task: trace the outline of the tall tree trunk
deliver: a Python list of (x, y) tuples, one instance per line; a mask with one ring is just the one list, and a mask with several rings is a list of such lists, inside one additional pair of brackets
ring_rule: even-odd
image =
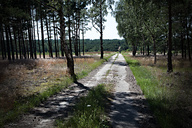
[[(190, 44), (189, 35), (189, 31), (186, 23), (187, 38), (187, 42), (188, 54), (189, 60), (191, 60), (191, 55)], [(191, 26), (190, 23), (189, 26)]]
[(2, 57), (3, 61), (5, 59), (4, 56), (4, 49), (2, 48), (4, 48), (3, 44), (4, 45), (2, 38), (2, 32), (3, 34), (2, 29), (2, 23), (0, 21), (0, 41), (1, 47)]
[(78, 37), (79, 49), (78, 47), (79, 51), (79, 56), (81, 56), (81, 51), (80, 38), (80, 30), (79, 28), (79, 34), (78, 35), (79, 39)]
[(8, 26), (6, 26), (5, 30), (6, 34), (6, 38), (7, 48), (8, 56), (8, 60), (12, 60), (11, 59), (10, 47), (9, 42), (10, 44), (9, 39)]
[(14, 53), (14, 48), (12, 38), (10, 25), (8, 30), (9, 32), (10, 43), (11, 45), (12, 56), (12, 60), (15, 60)]
[(67, 65), (69, 73), (73, 78), (75, 78), (74, 67), (74, 62), (73, 57), (70, 51), (69, 50), (67, 43), (65, 41), (65, 21), (63, 12), (63, 8), (62, 4), (63, 4), (61, 0), (60, 1), (61, 6), (58, 13), (59, 14), (60, 22), (60, 35), (61, 41), (63, 45), (62, 46), (64, 50), (66, 57), (67, 61)]
[(46, 17), (46, 24), (47, 34), (48, 40), (49, 52), (50, 57), (53, 57), (52, 53), (52, 49), (50, 41), (50, 38), (48, 26), (48, 21)]
[(45, 58), (45, 54), (44, 41), (44, 34), (43, 25), (43, 21), (42, 12), (40, 13), (41, 25), (41, 34), (42, 40), (41, 38), (42, 43), (43, 57), (44, 58)]
[(181, 33), (181, 50), (182, 58), (184, 58), (184, 40), (183, 33)]
[(18, 50), (17, 47), (18, 49), (17, 44), (16, 31), (14, 26), (13, 29), (14, 39), (15, 45), (16, 55), (16, 59), (18, 59)]
[(39, 58), (41, 58), (41, 49), (40, 44), (39, 33), (38, 20), (36, 20), (36, 22), (37, 26), (36, 24), (37, 29), (37, 33), (38, 41), (39, 53)]
[(151, 55), (150, 54), (149, 43), (147, 46), (147, 52), (148, 50), (147, 56)]
[(101, 57), (99, 58), (103, 59), (103, 53), (104, 55), (103, 50), (103, 23), (102, 10), (102, 3), (100, 3), (100, 41), (101, 53)]
[(33, 59), (33, 52), (32, 41), (32, 37), (31, 28), (28, 27), (28, 36), (30, 49), (30, 58)]
[(185, 43), (184, 46), (185, 60), (187, 57), (187, 48)]
[(49, 16), (48, 30), (49, 28), (49, 35), (50, 49), (51, 56), (53, 59), (53, 52), (52, 45), (51, 32), (52, 34), (51, 29), (51, 18)]
[(61, 52), (61, 56), (64, 57), (64, 51), (63, 47), (63, 43), (60, 39), (60, 44)]
[(74, 44), (75, 55), (78, 56), (78, 24), (77, 26), (78, 22), (77, 19), (78, 19), (76, 15), (76, 17), (75, 30), (75, 46)]
[(167, 71), (168, 73), (173, 71), (172, 64), (172, 11), (171, 13), (172, 9), (172, 5), (171, 0), (169, 0), (168, 10), (169, 20), (169, 30), (168, 45), (168, 65), (167, 63), (168, 67)]
[[(33, 37), (32, 35), (33, 39), (31, 40), (33, 40), (34, 50), (34, 56), (36, 60), (37, 58), (37, 48), (36, 41), (35, 28), (35, 19), (33, 17), (33, 25), (32, 30), (33, 28), (33, 35), (32, 33)], [(33, 13), (32, 14), (33, 16)]]
[(21, 41), (20, 28), (19, 28), (17, 32), (18, 33), (18, 37), (19, 47), (19, 53), (20, 59), (22, 59), (21, 46)]
[(154, 46), (154, 63), (155, 65), (157, 61), (156, 56), (156, 42), (154, 36), (152, 36), (152, 38)]
[[(68, 15), (68, 28), (69, 40), (70, 52), (72, 56), (72, 49), (71, 36), (71, 26), (70, 15)], [(68, 1), (69, 3), (69, 0)]]
[(135, 45), (133, 43), (132, 47), (133, 47), (132, 51), (132, 55), (135, 56), (136, 54), (137, 49)]
[(145, 45), (145, 41), (144, 34), (142, 34), (143, 44), (143, 54), (144, 56)]
[(30, 58), (29, 53), (29, 41), (25, 40), (25, 43), (27, 55), (28, 60)]
[(56, 35), (56, 39), (58, 52), (58, 57), (60, 57), (59, 45), (59, 41), (57, 33)]
[(25, 43), (24, 36), (22, 30), (23, 29), (20, 29), (21, 39), (22, 39), (23, 51), (23, 55), (25, 59), (27, 58), (26, 53), (26, 49), (28, 48), (25, 47)]
[(79, 56), (81, 56), (81, 51), (80, 38), (80, 11), (78, 11), (78, 43), (79, 49), (78, 47), (79, 52)]
[(4, 30), (5, 29), (7, 28), (4, 28), (3, 30), (3, 26), (2, 29), (2, 40), (4, 52), (4, 59), (8, 58), (7, 57), (6, 51), (6, 47), (4, 35)]
[(83, 45), (82, 43), (83, 47), (83, 56), (85, 51), (84, 46), (84, 25), (83, 27), (84, 23), (82, 23), (82, 37)]
[(56, 33), (55, 26), (56, 28), (55, 22), (55, 18), (54, 20), (55, 16), (53, 12), (53, 20), (54, 32), (54, 39), (55, 47), (55, 51), (56, 55), (55, 53), (56, 59), (58, 57), (57, 52), (57, 44), (56, 37)]

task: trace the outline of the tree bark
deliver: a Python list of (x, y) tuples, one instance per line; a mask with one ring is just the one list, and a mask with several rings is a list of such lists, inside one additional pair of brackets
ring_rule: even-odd
[(76, 15), (76, 17), (75, 30), (75, 44), (74, 45), (75, 55), (78, 56), (78, 26), (77, 23), (78, 25), (78, 20), (76, 19), (78, 19)]
[(8, 30), (9, 32), (10, 43), (11, 45), (12, 56), (12, 60), (15, 60), (14, 53), (14, 48), (12, 38), (10, 25)]
[(38, 24), (38, 20), (36, 20), (37, 27), (36, 25), (37, 29), (37, 33), (38, 41), (39, 53), (39, 58), (41, 58), (41, 50), (40, 45), (39, 32)]
[(62, 45), (63, 48), (66, 56), (67, 62), (68, 71), (70, 75), (74, 78), (75, 78), (74, 67), (74, 62), (73, 57), (70, 51), (69, 50), (67, 43), (65, 41), (65, 21), (63, 12), (63, 8), (62, 4), (63, 4), (61, 0), (60, 0), (60, 4), (61, 6), (59, 10), (58, 11), (59, 16), (60, 20), (60, 37)]
[(55, 46), (55, 50), (56, 56), (55, 54), (56, 58), (58, 57), (57, 52), (57, 44), (56, 37), (56, 33), (55, 26), (56, 28), (55, 24), (55, 20), (54, 22), (55, 18), (54, 20), (55, 16), (53, 12), (53, 20), (54, 32), (54, 40)]
[(14, 38), (15, 46), (16, 58), (17, 60), (18, 58), (18, 50), (17, 47), (18, 49), (17, 44), (16, 31), (14, 26), (13, 30)]
[(0, 23), (0, 42), (1, 46), (2, 58), (4, 61), (4, 49), (2, 48), (4, 48), (3, 44), (4, 45), (2, 38), (2, 23)]
[(43, 57), (44, 58), (45, 58), (45, 54), (44, 43), (44, 34), (43, 25), (43, 21), (42, 12), (40, 13), (41, 25), (41, 32), (42, 40), (41, 38), (42, 43)]
[(46, 17), (46, 23), (47, 35), (48, 39), (49, 53), (50, 57), (53, 57), (51, 44), (50, 39), (49, 30), (48, 25), (48, 21)]
[(167, 72), (169, 73), (173, 71), (172, 64), (172, 11), (171, 13), (172, 9), (172, 5), (171, 0), (169, 0), (168, 10), (169, 20), (169, 30), (168, 45), (168, 62), (167, 66), (168, 66)]
[(8, 27), (6, 26), (5, 30), (6, 34), (6, 38), (7, 48), (8, 56), (8, 60), (12, 60), (11, 59), (10, 49), (9, 40)]
[(147, 45), (147, 52), (148, 50), (147, 56), (149, 56), (150, 52), (149, 45)]
[(33, 53), (32, 40), (32, 36), (31, 29), (32, 28), (28, 27), (28, 36), (29, 40), (30, 52), (30, 58), (33, 59)]
[(100, 41), (101, 53), (101, 57), (100, 57), (102, 60), (104, 55), (102, 54), (104, 54), (103, 49), (103, 22), (102, 9), (102, 3), (100, 0)]
[[(189, 62), (191, 60), (191, 50), (190, 50), (189, 31), (186, 23), (186, 31), (187, 31), (187, 48), (188, 48), (188, 57), (189, 57)], [(186, 22), (187, 23), (187, 22)], [(190, 25), (189, 26), (190, 26)]]
[(21, 44), (21, 41), (20, 28), (18, 30), (18, 37), (19, 47), (19, 51), (20, 59), (22, 59)]
[(152, 38), (154, 46), (154, 63), (155, 65), (157, 61), (156, 54), (156, 42), (154, 36), (152, 36)]
[(83, 47), (83, 56), (85, 51), (84, 48), (84, 27), (82, 22), (82, 35), (83, 45), (82, 43)]
[(132, 55), (135, 56), (136, 54), (137, 49), (135, 45), (133, 43), (132, 47), (133, 47), (132, 51)]
[[(8, 58), (7, 57), (6, 50), (6, 46), (5, 42), (4, 33), (3, 26), (2, 29), (2, 40), (4, 53), (4, 59)], [(5, 29), (6, 29), (6, 28), (5, 27)]]

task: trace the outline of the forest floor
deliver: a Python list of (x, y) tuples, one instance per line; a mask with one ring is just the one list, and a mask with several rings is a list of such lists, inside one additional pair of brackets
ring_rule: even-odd
[[(114, 94), (114, 98), (111, 99), (111, 111), (109, 114), (109, 120), (113, 127), (123, 127), (127, 126), (134, 127), (157, 127), (156, 122), (151, 113), (145, 98), (144, 97), (140, 88), (136, 83), (135, 79), (131, 71), (127, 65), (122, 55), (117, 53), (116, 55), (112, 56), (110, 60), (98, 68), (94, 70), (86, 77), (71, 85), (57, 94), (49, 98), (44, 102), (39, 105), (26, 114), (19, 118), (19, 120), (5, 126), (5, 128), (17, 127), (22, 128), (27, 127), (31, 128), (36, 127), (40, 128), (55, 127), (54, 124), (55, 119), (63, 117), (67, 117), (71, 111), (71, 107), (75, 104), (77, 98), (81, 96), (86, 95), (87, 90), (102, 83), (114, 85), (114, 89), (112, 93)], [(44, 72), (42, 77), (38, 76), (38, 79), (41, 78), (40, 82), (42, 81), (51, 80), (53, 73), (50, 77), (48, 71)], [(63, 74), (60, 74), (60, 71), (55, 71), (55, 77), (59, 80), (59, 75), (65, 75), (65, 71), (63, 71)], [(32, 68), (30, 73), (39, 72)], [(30, 94), (24, 91), (23, 91), (24, 95)], [(51, 69), (49, 65), (46, 65)], [(36, 80), (37, 78), (31, 78)], [(29, 81), (30, 84), (33, 81)], [(25, 91), (29, 93), (31, 91)], [(55, 70), (55, 65), (53, 69)], [(23, 75), (27, 75), (27, 73)], [(19, 74), (19, 72), (16, 73)]]

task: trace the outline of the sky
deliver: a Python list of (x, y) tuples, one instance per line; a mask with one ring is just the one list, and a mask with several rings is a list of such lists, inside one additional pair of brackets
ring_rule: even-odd
[[(109, 14), (105, 17), (107, 21), (104, 23), (105, 28), (103, 32), (103, 39), (124, 39), (118, 35), (118, 32), (116, 28), (117, 24), (116, 19), (115, 21), (115, 17), (111, 16), (111, 13), (107, 13)], [(100, 37), (99, 31), (98, 33), (95, 29), (96, 28), (93, 28), (91, 23), (90, 22), (89, 27), (92, 27), (92, 29), (88, 31), (86, 31), (85, 38), (86, 39), (99, 39)]]

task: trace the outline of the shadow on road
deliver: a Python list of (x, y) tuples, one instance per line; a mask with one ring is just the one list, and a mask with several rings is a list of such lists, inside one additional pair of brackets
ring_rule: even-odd
[(148, 106), (146, 100), (143, 98), (142, 98), (141, 94), (134, 92), (116, 92), (115, 94), (114, 92), (115, 98), (116, 99), (112, 102), (112, 106), (113, 112), (111, 112), (110, 116), (112, 120), (112, 126), (116, 127), (120, 127), (141, 128), (153, 128), (157, 126), (155, 119), (152, 117), (149, 108), (146, 107)]

